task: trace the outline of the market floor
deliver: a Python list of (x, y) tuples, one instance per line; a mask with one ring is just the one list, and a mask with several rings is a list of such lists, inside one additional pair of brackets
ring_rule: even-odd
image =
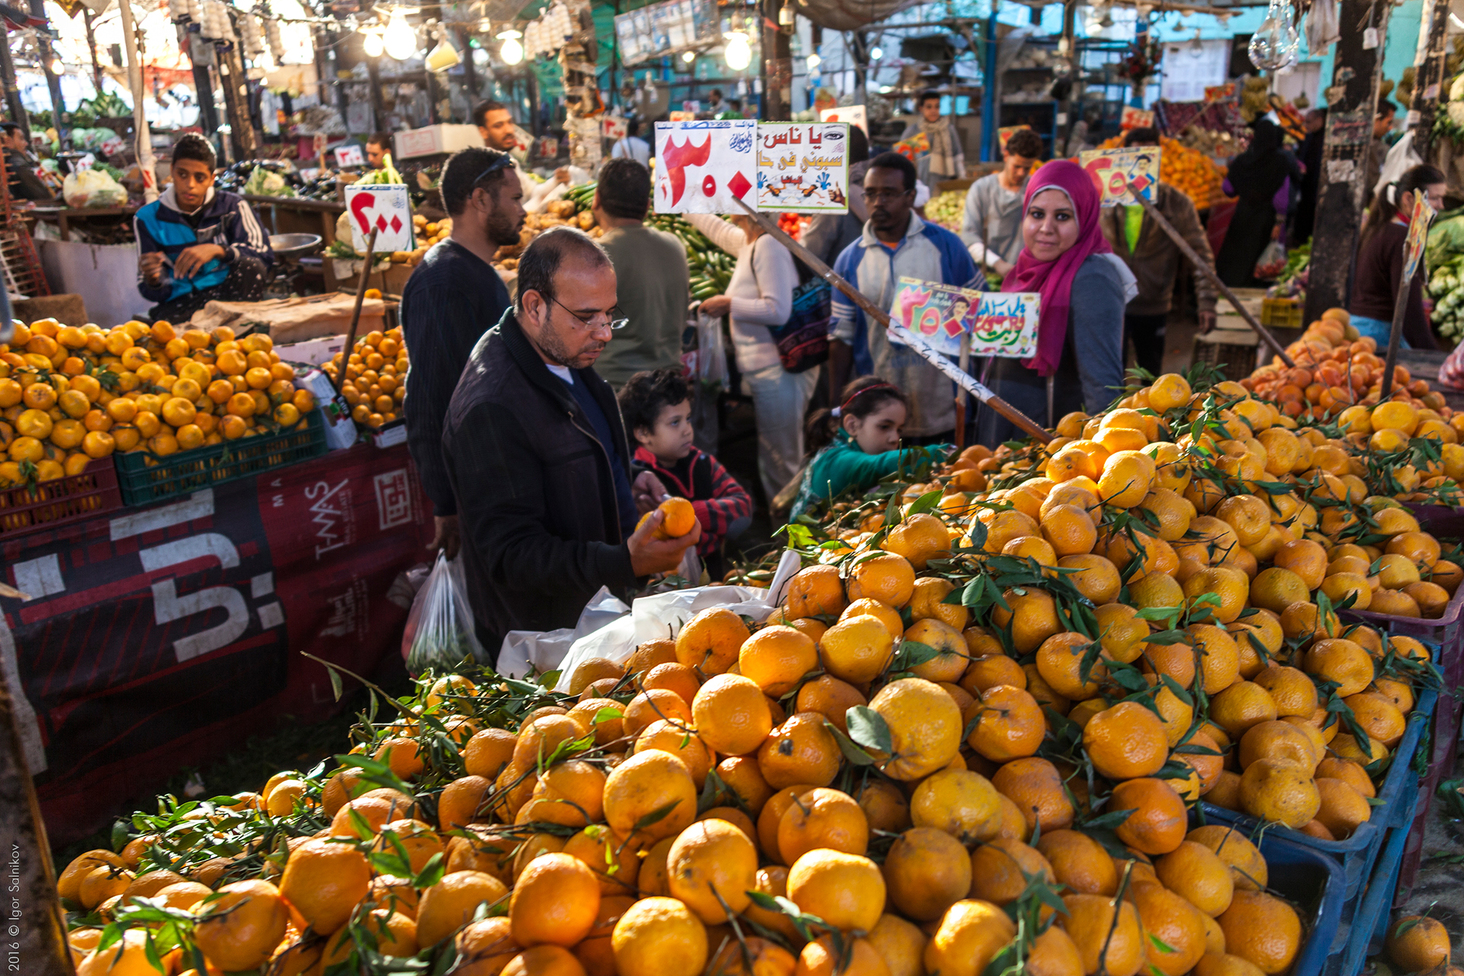
[(1464, 749), (1460, 749), (1460, 757), (1456, 762), (1455, 777), (1440, 788), (1444, 791), (1455, 791), (1455, 798), (1451, 803), (1438, 796), (1433, 798), (1423, 840), (1422, 858), (1412, 890), (1394, 913), (1394, 917), (1413, 914), (1426, 914), (1445, 924), (1458, 959), (1460, 946), (1464, 944), (1464, 815), (1464, 797), (1457, 792), (1464, 786)]

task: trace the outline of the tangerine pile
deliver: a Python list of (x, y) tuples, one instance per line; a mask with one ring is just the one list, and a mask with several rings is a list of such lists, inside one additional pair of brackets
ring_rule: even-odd
[(200, 447), (295, 426), (315, 406), (310, 392), (293, 387), (294, 369), (280, 359), (267, 335), (249, 335), (237, 340), (230, 329), (178, 331), (164, 320), (150, 326), (134, 320), (107, 330), (93, 324), (73, 328), (48, 318), (27, 325), (16, 320), (10, 344), (0, 344), (0, 419), (0, 487), (44, 482), (83, 473), (89, 461), (120, 452), (145, 451), (157, 458)]
[[(391, 328), (384, 332), (374, 330), (357, 339), (348, 357), (344, 361), (345, 381), (339, 389), (350, 407), (352, 419), (358, 424), (375, 430), (399, 417), (405, 394), (405, 383), (408, 367), (408, 353), (399, 328)], [(321, 367), (334, 382), (343, 366), (343, 353), (337, 353)]]

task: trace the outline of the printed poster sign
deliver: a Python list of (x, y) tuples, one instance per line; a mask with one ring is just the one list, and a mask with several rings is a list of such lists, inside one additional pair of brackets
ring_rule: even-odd
[(1040, 296), (1035, 293), (982, 292), (901, 276), (892, 301), (891, 315), (896, 325), (923, 338), (933, 348), (946, 355), (958, 355), (963, 335), (970, 335), (972, 355), (1027, 359), (1035, 355)]
[(1160, 150), (1156, 147), (1134, 147), (1087, 151), (1078, 154), (1080, 165), (1089, 172), (1102, 197), (1101, 205), (1105, 207), (1134, 204), (1134, 200), (1128, 188), (1128, 183), (1137, 183), (1145, 200), (1153, 201), (1154, 187), (1159, 182)]
[(741, 213), (737, 201), (744, 200), (755, 209), (757, 169), (754, 146), (758, 126), (755, 120), (694, 120), (656, 123), (655, 211), (659, 213)]
[(374, 247), (375, 254), (411, 250), (415, 247), (407, 185), (402, 184), (378, 184), (366, 186), (352, 185), (345, 187), (345, 203), (347, 212), (351, 215), (352, 245), (357, 252), (364, 254), (368, 238), (373, 227), (378, 232)]
[(797, 212), (848, 212), (848, 124), (835, 122), (815, 123), (761, 123), (756, 128), (757, 210)]
[(1423, 193), (1415, 191), (1414, 196), (1415, 200), (1405, 244), (1405, 256), (1404, 283), (1409, 282), (1415, 274), (1426, 243), (1429, 226), (1435, 214)]
[(856, 125), (868, 135), (868, 124), (867, 109), (865, 105), (852, 105), (820, 110), (820, 122), (841, 122)]
[(621, 117), (611, 116), (604, 116), (603, 121), (603, 137), (613, 140), (618, 140), (626, 137), (628, 129), (627, 120)]

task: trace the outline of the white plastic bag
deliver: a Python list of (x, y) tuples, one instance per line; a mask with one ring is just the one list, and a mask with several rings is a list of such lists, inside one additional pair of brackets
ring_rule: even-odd
[(87, 169), (67, 175), (63, 183), (63, 197), (69, 207), (78, 208), (115, 207), (126, 205), (127, 200), (126, 190), (104, 171)]
[(727, 388), (729, 376), (723, 331), (723, 318), (704, 316), (698, 312), (696, 316), (696, 323), (698, 347), (696, 359), (696, 379), (706, 388), (722, 390)]
[(427, 581), (413, 602), (403, 637), (403, 646), (408, 672), (418, 675), (430, 668), (436, 671), (450, 671), (467, 659), (485, 662), (487, 657), (475, 634), (473, 618), (467, 599), (465, 577), (461, 557), (448, 561), (440, 551)]

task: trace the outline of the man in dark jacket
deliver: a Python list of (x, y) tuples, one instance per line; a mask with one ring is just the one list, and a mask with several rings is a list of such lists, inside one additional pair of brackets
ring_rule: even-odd
[(150, 312), (153, 319), (185, 323), (210, 300), (251, 301), (261, 298), (267, 285), (266, 271), (273, 263), (273, 254), (264, 231), (248, 203), (239, 195), (214, 188), (215, 153), (205, 138), (192, 132), (183, 136), (173, 148), (171, 167), (172, 182), (159, 199), (140, 208), (135, 215), (135, 233), (140, 254), (138, 290), (142, 297), (157, 303)]
[(403, 288), (400, 314), (410, 365), (403, 410), (406, 418), (408, 445), (426, 493), (434, 507), (435, 535), (429, 549), (443, 548), (449, 560), (457, 555), (459, 544), (457, 504), (442, 453), (443, 422), (457, 383), (476, 343), (512, 304), (505, 284), (492, 264), (499, 248), (518, 244), (525, 217), (521, 188), (508, 154), (489, 149), (469, 148), (452, 155), (444, 167), (440, 185), (443, 203), (453, 221), (451, 234), (428, 251)]
[[(1173, 241), (1138, 205), (1105, 208), (1100, 217), (1100, 228), (1114, 252), (1133, 271), (1139, 291), (1125, 309), (1125, 334), (1133, 342), (1137, 365), (1156, 375), (1162, 373), (1167, 318), (1171, 307), (1173, 290), (1183, 255)], [(1169, 184), (1159, 183), (1153, 201), (1158, 210), (1203, 260), (1213, 267), (1212, 251), (1194, 205), (1186, 195)], [(1217, 292), (1208, 276), (1194, 268), (1194, 277), (1200, 332), (1205, 332), (1214, 326)], [(1129, 131), (1125, 146), (1158, 146), (1158, 132), (1152, 128), (1137, 128)]]
[(53, 195), (42, 180), (35, 173), (35, 160), (30, 154), (25, 130), (16, 122), (0, 123), (0, 146), (3, 150), (10, 194), (13, 200), (53, 200)]
[(470, 601), (480, 642), (495, 657), (505, 634), (512, 630), (547, 630), (574, 626), (585, 604), (602, 585), (624, 592), (641, 577), (677, 569), (685, 550), (700, 540), (699, 524), (686, 536), (667, 540), (654, 537), (664, 520), (657, 510), (638, 526), (630, 475), (631, 455), (613, 391), (592, 366), (624, 320), (616, 305), (616, 277), (606, 253), (577, 229), (555, 228), (537, 237), (519, 259), (518, 302), (476, 345), (451, 400), (444, 427), (443, 452), (457, 502)]

